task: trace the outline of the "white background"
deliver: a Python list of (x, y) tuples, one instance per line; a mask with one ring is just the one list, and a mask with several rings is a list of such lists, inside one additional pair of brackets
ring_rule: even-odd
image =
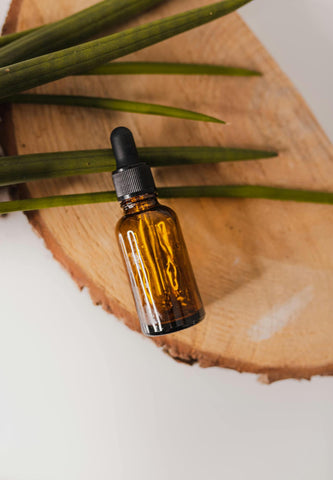
[[(41, 240), (36, 237), (22, 214), (12, 214), (0, 222), (0, 480), (81, 480), (90, 479), (153, 480), (185, 479), (328, 480), (333, 478), (333, 378), (314, 378), (311, 382), (290, 380), (267, 386), (258, 383), (255, 376), (214, 368), (205, 370), (176, 363), (157, 349), (150, 341), (129, 330), (113, 317), (93, 305), (86, 291), (80, 292), (65, 271), (54, 261)], [(333, 67), (332, 58), (333, 32), (333, 0), (256, 0), (242, 9), (242, 15), (299, 88), (329, 135), (333, 140), (332, 106)], [(9, 0), (0, 0), (0, 15), (4, 17)]]

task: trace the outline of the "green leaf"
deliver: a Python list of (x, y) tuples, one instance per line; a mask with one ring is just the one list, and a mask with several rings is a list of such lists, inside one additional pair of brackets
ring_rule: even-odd
[(275, 187), (271, 187), (255, 185), (238, 185), (224, 186), (218, 185), (216, 186), (198, 186), (176, 187), (165, 187), (161, 189), (160, 196), (170, 198), (220, 197), (241, 198), (264, 199), (312, 203), (327, 204), (333, 204), (333, 192), (326, 192), (294, 189)]
[(11, 42), (0, 50), (0, 65), (5, 66), (40, 55), (75, 45), (106, 29), (114, 26), (118, 26), (120, 22), (131, 19), (148, 9), (163, 2), (164, 0), (105, 0), (100, 2), (63, 19), (26, 32), (15, 34), (18, 38), (15, 42)]
[[(325, 192), (268, 187), (264, 186), (193, 186), (191, 187), (167, 187), (159, 188), (159, 196), (162, 198), (195, 198), (206, 197), (251, 198), (303, 202), (333, 205), (333, 192)], [(108, 192), (98, 192), (81, 194), (65, 195), (4, 202), (0, 202), (0, 214), (3, 214), (16, 211), (28, 211), (63, 206), (69, 206), (99, 203), (112, 202), (117, 200), (115, 192), (112, 191)]]
[(244, 68), (218, 65), (200, 64), (172, 63), (152, 62), (115, 62), (97, 67), (90, 71), (82, 74), (85, 75), (112, 75), (135, 74), (147, 74), (188, 75), (217, 75), (240, 76), (261, 76), (262, 74), (257, 71)]
[(6, 102), (17, 103), (59, 105), (76, 106), (83, 107), (98, 108), (119, 111), (164, 116), (191, 120), (224, 124), (225, 122), (214, 117), (188, 110), (156, 104), (147, 103), (108, 98), (92, 97), (65, 95), (52, 95), (30, 94), (19, 94), (5, 99)]
[(99, 192), (97, 193), (78, 194), (68, 195), (63, 195), (48, 197), (37, 198), (33, 199), (19, 200), (0, 202), (0, 215), (16, 211), (28, 211), (49, 208), (64, 206), (71, 206), (84, 204), (112, 202), (117, 200), (115, 192)]
[(33, 28), (26, 30), (12, 33), (1, 36), (0, 37), (0, 48), (20, 38), (29, 34), (38, 29), (43, 28), (41, 27), (35, 27), (37, 28)]
[[(92, 41), (76, 46), (0, 68), (0, 98), (4, 98), (36, 86), (44, 84), (67, 76), (85, 72), (108, 62), (144, 48), (176, 35), (214, 20), (227, 14), (252, 0), (226, 0), (220, 2), (152, 22)], [(17, 42), (13, 42), (10, 46)]]
[[(115, 160), (111, 149), (103, 149), (99, 150), (91, 150), (35, 154), (7, 157), (0, 157), (0, 186), (12, 185), (45, 178), (52, 178), (105, 172), (109, 172), (115, 169)], [(213, 147), (147, 147), (138, 149), (140, 159), (153, 167), (201, 164), (211, 164), (215, 163), (248, 160), (252, 160), (276, 157), (277, 153), (269, 151), (244, 149)]]

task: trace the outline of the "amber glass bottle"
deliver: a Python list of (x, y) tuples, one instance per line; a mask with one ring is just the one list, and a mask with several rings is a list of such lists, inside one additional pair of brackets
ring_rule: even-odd
[(113, 174), (113, 178), (117, 195), (125, 214), (118, 222), (116, 232), (129, 277), (135, 302), (143, 333), (149, 336), (165, 335), (195, 325), (203, 319), (205, 314), (177, 216), (174, 211), (158, 202), (156, 190), (150, 167), (140, 162), (131, 132), (124, 127), (119, 127), (111, 133), (111, 141), (118, 168)]

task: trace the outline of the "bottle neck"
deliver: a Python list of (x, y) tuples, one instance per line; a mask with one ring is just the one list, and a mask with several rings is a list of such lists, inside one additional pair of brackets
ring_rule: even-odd
[(156, 193), (149, 193), (147, 194), (143, 194), (136, 196), (132, 197), (121, 202), (121, 207), (123, 208), (125, 215), (128, 215), (148, 210), (158, 205), (158, 202)]

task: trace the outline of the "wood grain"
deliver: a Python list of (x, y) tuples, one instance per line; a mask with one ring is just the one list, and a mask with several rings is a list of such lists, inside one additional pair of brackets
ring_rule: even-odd
[[(203, 145), (276, 149), (280, 152), (279, 158), (243, 163), (154, 170), (157, 185), (230, 184), (257, 184), (315, 189), (333, 190), (333, 148), (298, 92), (236, 13), (222, 19), (127, 57), (136, 60), (206, 62), (260, 69), (264, 74), (264, 78), (242, 78), (162, 76), (79, 77), (66, 79), (38, 88), (37, 92), (105, 96), (168, 104), (201, 111), (227, 120), (230, 124), (225, 126), (139, 115), (67, 107), (15, 105), (6, 119), (7, 151), (25, 153), (78, 149), (107, 148), (110, 129), (123, 124), (132, 129), (139, 146)], [(259, 373), (268, 381), (291, 377), (302, 378), (333, 373), (333, 209), (329, 206), (288, 203), (260, 200), (220, 199), (177, 200), (165, 202), (178, 212), (207, 312), (207, 319), (197, 327), (155, 340), (173, 357), (192, 363), (198, 361), (201, 366), (218, 366)], [(29, 213), (28, 218), (54, 256), (70, 273), (79, 286), (89, 288), (93, 301), (119, 317), (132, 329), (140, 331), (127, 279), (114, 236), (115, 223), (122, 213), (117, 204), (65, 208)], [(13, 5), (6, 30), (20, 30), (58, 19), (91, 4), (92, 0), (23, 0)], [(33, 182), (25, 186), (24, 193), (33, 197), (48, 195), (113, 189), (110, 174)], [(170, 0), (161, 7), (144, 15), (131, 25), (210, 3), (210, 0)]]

